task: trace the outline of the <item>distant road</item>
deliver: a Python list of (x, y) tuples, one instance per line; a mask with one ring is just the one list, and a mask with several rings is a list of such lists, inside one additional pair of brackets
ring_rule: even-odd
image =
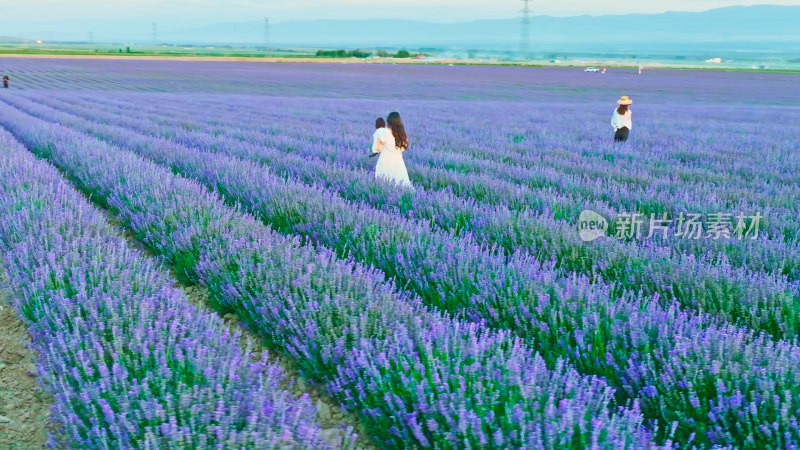
[[(612, 68), (636, 68), (640, 66), (627, 61), (601, 60), (572, 60), (555, 62), (545, 61), (516, 62), (493, 59), (470, 60), (445, 58), (435, 58), (427, 59), (382, 57), (376, 58), (336, 58), (314, 57), (282, 57), (171, 55), (146, 54), (142, 55), (90, 54), (53, 54), (0, 53), (0, 58), (61, 59), (116, 60), (190, 61), (207, 62), (285, 63), (326, 63), (349, 64), (401, 64), (424, 65), (468, 65), (538, 67), (581, 67), (592, 66)], [(800, 73), (800, 67), (789, 69), (755, 69), (717, 64), (683, 64), (643, 61), (641, 66), (645, 71), (655, 69), (724, 71)]]

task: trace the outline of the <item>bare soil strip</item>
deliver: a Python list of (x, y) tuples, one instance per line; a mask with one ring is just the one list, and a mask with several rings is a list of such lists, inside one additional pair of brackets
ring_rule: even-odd
[[(227, 314), (223, 317), (231, 332), (242, 332), (239, 342), (244, 349), (249, 343), (254, 350), (255, 359), (259, 360), (266, 356), (267, 361), (280, 364), (287, 378), (287, 384), (283, 387), (296, 396), (308, 394), (317, 409), (317, 418), (325, 435), (332, 442), (338, 442), (343, 435), (344, 427), (351, 427), (359, 437), (356, 443), (356, 449), (370, 449), (374, 448), (366, 437), (366, 433), (358, 423), (356, 416), (341, 409), (335, 401), (325, 392), (323, 387), (306, 380), (298, 373), (292, 360), (275, 352), (259, 352), (258, 349), (266, 349), (263, 341), (256, 335), (246, 329), (242, 329), (239, 319), (235, 314)], [(182, 289), (192, 304), (199, 308), (208, 308), (208, 290), (201, 286), (184, 286), (175, 284)]]
[[(242, 348), (250, 347), (255, 359), (280, 364), (286, 376), (286, 381), (283, 387), (297, 397), (307, 393), (317, 409), (317, 419), (327, 439), (333, 443), (339, 442), (349, 426), (358, 437), (354, 446), (354, 450), (370, 450), (375, 448), (368, 438), (365, 430), (354, 413), (343, 410), (336, 401), (326, 393), (324, 387), (301, 376), (293, 360), (275, 351), (268, 351), (264, 342), (258, 335), (246, 328), (235, 314), (225, 314), (223, 318), (231, 333), (241, 333), (238, 341)], [(213, 311), (209, 306), (208, 291), (205, 287), (197, 285), (188, 286), (180, 283), (175, 273), (171, 271), (175, 287), (182, 290), (191, 304), (200, 309)], [(159, 258), (151, 249), (135, 239), (134, 234), (107, 210), (92, 202), (103, 213), (107, 221), (117, 228), (127, 241), (129, 246), (156, 258)]]
[(50, 426), (48, 420), (52, 398), (41, 389), (36, 380), (36, 368), (34, 364), (34, 354), (30, 348), (30, 337), (25, 326), (9, 303), (11, 294), (5, 272), (0, 267), (0, 449), (44, 449), (47, 441), (47, 431)]
[[(166, 55), (127, 55), (123, 56), (113, 55), (47, 54), (27, 54), (23, 53), (15, 54), (9, 53), (7, 54), (0, 54), (0, 58), (50, 59), (112, 60), (141, 60), (166, 61), (228, 62), (271, 63), (327, 63), (350, 64), (418, 64), (425, 63), (421, 60), (410, 58), (383, 58), (371, 60), (366, 60), (362, 58), (329, 58), (307, 57), (268, 57), (234, 56)], [(436, 63), (451, 63), (464, 62), (455, 59), (437, 59)]]
[[(25, 326), (9, 303), (11, 292), (6, 274), (0, 265), (0, 450), (18, 450), (41, 449), (46, 448), (48, 430), (54, 426), (48, 420), (52, 397), (44, 392), (37, 383), (34, 355), (30, 348), (30, 337)], [(281, 365), (286, 376), (285, 388), (297, 396), (308, 394), (318, 410), (318, 419), (325, 435), (333, 442), (338, 442), (348, 426), (359, 436), (354, 445), (357, 450), (375, 448), (369, 441), (365, 431), (353, 413), (346, 412), (325, 392), (323, 387), (303, 378), (298, 372), (293, 361), (277, 352), (267, 352), (263, 341), (254, 333), (243, 327), (239, 319), (234, 314), (226, 314), (223, 318), (232, 332), (242, 332), (238, 342), (244, 348), (250, 345), (256, 359), (266, 358)], [(200, 286), (184, 286), (176, 281), (175, 286), (183, 290), (190, 302), (198, 308), (208, 309), (208, 291)], [(156, 258), (154, 253), (141, 243), (135, 240), (132, 233), (119, 222), (112, 214), (95, 203), (111, 224), (118, 228), (131, 246)]]
[[(637, 68), (640, 64), (634, 61), (595, 59), (581, 59), (553, 62), (548, 60), (510, 61), (495, 59), (469, 60), (453, 58), (424, 59), (384, 57), (371, 59), (357, 58), (293, 57), (222, 56), (182, 55), (129, 55), (97, 54), (68, 54), (7, 53), (0, 54), (0, 58), (61, 59), (102, 60), (129, 60), (219, 62), (272, 63), (320, 63), (331, 64), (440, 65), (500, 66), (541, 67), (575, 67), (598, 66), (610, 68)], [(718, 71), (731, 71), (777, 73), (799, 73), (797, 68), (777, 69), (753, 69), (724, 65), (713, 65), (693, 63), (657, 62), (650, 61), (641, 64), (643, 69), (664, 69)]]

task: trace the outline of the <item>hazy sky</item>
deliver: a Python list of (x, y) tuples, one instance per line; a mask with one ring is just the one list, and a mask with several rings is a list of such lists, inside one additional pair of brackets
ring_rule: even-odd
[[(291, 0), (71, 0), (0, 0), (0, 23), (5, 29), (16, 25), (32, 25), (56, 21), (80, 21), (124, 18), (169, 21), (180, 19), (197, 23), (252, 20), (257, 17), (269, 16), (275, 22), (300, 19), (351, 18), (356, 19), (390, 17), (446, 22), (464, 21), (485, 18), (507, 18), (517, 16), (522, 4), (521, 0)], [(560, 15), (632, 13), (636, 12), (697, 11), (738, 4), (767, 4), (800, 5), (798, 0), (733, 1), (719, 0), (604, 0), (540, 1), (531, 1), (532, 14)], [(0, 27), (0, 36), (5, 31)]]

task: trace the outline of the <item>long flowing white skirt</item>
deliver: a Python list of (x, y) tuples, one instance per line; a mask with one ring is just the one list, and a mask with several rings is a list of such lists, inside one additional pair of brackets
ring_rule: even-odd
[(404, 161), (402, 149), (385, 150), (386, 149), (381, 151), (376, 167), (376, 178), (392, 181), (406, 187), (412, 187)]

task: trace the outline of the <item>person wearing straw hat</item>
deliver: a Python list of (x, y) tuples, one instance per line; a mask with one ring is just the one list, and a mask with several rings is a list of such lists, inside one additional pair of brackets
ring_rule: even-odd
[(624, 142), (628, 139), (630, 130), (632, 129), (632, 113), (629, 107), (634, 102), (627, 96), (623, 96), (616, 102), (619, 106), (615, 109), (610, 123), (615, 130), (614, 142)]

